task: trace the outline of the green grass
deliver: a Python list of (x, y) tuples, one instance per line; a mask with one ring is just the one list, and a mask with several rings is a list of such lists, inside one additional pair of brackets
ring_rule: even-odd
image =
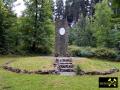
[(9, 66), (22, 69), (33, 71), (31, 70), (53, 70), (54, 69), (53, 64), (53, 59), (55, 58), (49, 57), (22, 57), (24, 58), (19, 58), (14, 62), (10, 64), (9, 65)]
[[(9, 66), (22, 69), (33, 71), (31, 70), (50, 70), (54, 69), (53, 65), (54, 59), (53, 57), (23, 57), (21, 58), (17, 58), (16, 61), (12, 62), (14, 63), (9, 64)], [(93, 59), (83, 58), (74, 58), (73, 62), (75, 66), (79, 65), (81, 69), (85, 70), (86, 71), (102, 70), (108, 70), (112, 68), (120, 68), (120, 63), (116, 62), (114, 62), (103, 60), (94, 59), (93, 57)]]
[[(120, 90), (120, 87), (119, 88), (115, 89), (109, 89), (111, 88), (105, 89), (100, 89), (98, 86), (98, 81), (99, 77), (103, 77), (101, 75), (99, 76), (68, 76), (50, 75), (39, 75), (31, 74), (33, 75), (22, 74), (18, 74), (3, 70), (4, 69), (0, 68), (0, 90)], [(81, 68), (83, 68), (85, 70), (93, 70), (97, 68), (98, 69), (102, 69), (100, 70), (111, 68), (114, 66), (120, 68), (120, 63), (118, 62), (112, 62), (104, 61), (93, 59), (92, 60), (88, 59), (84, 59), (84, 58), (79, 60), (77, 57), (78, 61), (77, 60), (73, 63), (78, 64), (79, 64)], [(25, 63), (27, 64), (22, 66), (27, 66), (23, 68), (30, 69), (30, 68), (26, 65), (30, 63), (32, 65), (31, 63), (36, 64), (36, 61), (38, 61), (41, 68), (41, 65), (44, 64), (43, 62), (43, 58), (45, 60), (45, 65), (51, 64), (52, 60), (52, 58), (48, 57), (13, 57), (1, 57), (0, 60), (0, 65), (2, 65), (6, 62), (10, 60), (16, 60), (13, 65), (14, 67), (15, 63), (21, 62), (23, 64), (22, 62), (27, 62)], [(116, 76), (120, 78), (120, 73), (116, 73), (111, 75), (106, 75), (109, 76)], [(31, 69), (35, 69), (37, 68), (33, 65)], [(49, 64), (49, 59), (50, 59), (50, 63)], [(33, 61), (31, 60), (35, 60), (35, 62)], [(119, 87), (120, 85), (120, 83), (119, 82)], [(41, 63), (39, 62), (42, 62), (42, 64)], [(23, 65), (19, 66), (20, 67)], [(47, 59), (48, 61), (46, 61)], [(16, 67), (18, 67), (17, 65)], [(105, 65), (102, 65), (103, 64)], [(120, 79), (119, 81), (120, 82)]]
[(115, 62), (104, 60), (97, 59), (93, 58), (91, 59), (84, 58), (80, 59), (79, 61), (79, 59), (75, 61), (74, 62), (75, 65), (79, 65), (81, 69), (86, 70), (84, 71), (89, 71), (102, 70), (108, 70), (113, 68), (117, 68), (120, 69), (120, 62)]

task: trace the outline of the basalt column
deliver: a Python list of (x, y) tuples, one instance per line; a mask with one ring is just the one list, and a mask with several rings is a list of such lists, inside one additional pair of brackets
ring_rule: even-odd
[(74, 71), (73, 67), (72, 60), (69, 56), (67, 49), (68, 47), (68, 33), (69, 35), (68, 29), (68, 25), (66, 20), (65, 19), (63, 20), (57, 20), (56, 23), (56, 28), (55, 35), (56, 33), (55, 42), (55, 64), (54, 62), (55, 69), (58, 74), (70, 75), (74, 75), (75, 74)]
[(67, 26), (68, 28), (67, 24), (67, 21), (65, 20), (57, 20), (56, 23), (56, 30), (55, 34), (56, 32), (55, 43), (55, 56), (60, 56), (64, 57), (68, 55), (67, 51), (68, 41), (68, 31)]

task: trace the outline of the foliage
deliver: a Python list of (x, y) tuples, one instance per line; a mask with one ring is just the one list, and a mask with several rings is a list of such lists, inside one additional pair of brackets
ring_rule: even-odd
[(80, 48), (75, 46), (69, 46), (68, 50), (69, 48), (69, 53), (73, 56), (81, 56), (80, 52)]
[(104, 48), (99, 48), (95, 50), (95, 56), (99, 58), (104, 58), (115, 59), (117, 56), (117, 52), (115, 50)]
[(22, 54), (22, 55), (26, 53), (23, 51), (23, 44), (24, 46), (23, 41), (23, 36), (21, 30), (21, 18), (17, 19), (16, 17), (16, 19), (10, 30), (11, 30), (9, 38), (10, 36), (11, 40), (10, 43), (11, 41), (11, 48), (10, 46), (11, 50), (11, 53), (14, 54)]
[(69, 46), (69, 52), (72, 56), (85, 57), (94, 57), (94, 53), (92, 49), (93, 48), (87, 47), (81, 47), (73, 46)]
[(114, 50), (115, 49), (103, 48), (98, 48), (84, 47), (70, 46), (69, 47), (69, 52), (70, 52), (72, 56), (85, 57), (94, 57), (106, 59), (114, 59), (115, 60), (116, 59), (118, 55), (118, 51)]
[(0, 54), (10, 54), (8, 53), (15, 54), (25, 54), (26, 52), (31, 53), (42, 53), (46, 54), (51, 53), (53, 44), (54, 36), (54, 26), (52, 20), (52, 1), (50, 0), (43, 1), (43, 0), (39, 1), (37, 0), (25, 0), (26, 2), (26, 4), (27, 8), (25, 12), (24, 10), (23, 16), (22, 16), (18, 18), (16, 16), (12, 10), (13, 6), (13, 3), (17, 0), (2, 0), (4, 1), (0, 1)]
[(85, 18), (86, 16), (90, 17), (94, 15), (94, 8), (95, 4), (99, 2), (99, 0), (93, 0), (95, 1), (91, 0), (66, 0), (65, 9), (65, 17), (67, 17), (69, 23), (74, 22), (75, 22), (75, 23), (79, 21), (80, 18), (81, 20), (80, 15), (83, 15)]
[(94, 52), (85, 50), (82, 50), (81, 53), (81, 57), (94, 57)]
[(112, 27), (115, 32), (115, 36), (114, 34), (115, 38), (115, 46), (120, 40), (120, 1), (118, 0), (111, 0), (111, 7), (114, 12), (114, 15), (113, 13), (111, 21), (112, 23)]
[(12, 42), (11, 43), (12, 39), (10, 37), (12, 32), (11, 29), (12, 31), (11, 26), (12, 28), (14, 21), (15, 23), (16, 17), (11, 10), (10, 10), (6, 7), (5, 7), (3, 2), (1, 0), (0, 3), (0, 54), (7, 54), (11, 52)]
[(110, 7), (108, 5), (108, 1), (107, 0), (103, 0), (102, 2), (97, 4), (95, 10), (95, 17), (93, 25), (94, 26), (93, 29), (94, 35), (96, 38), (97, 42), (97, 46), (108, 47), (113, 47), (114, 45), (114, 38), (116, 37), (113, 37), (114, 30), (113, 32), (111, 28), (111, 23), (112, 11)]
[(118, 61), (120, 61), (120, 54), (118, 54), (115, 60)]
[(64, 9), (64, 0), (56, 0), (56, 4), (55, 13), (55, 19), (63, 19), (64, 17), (65, 10)]
[[(116, 47), (117, 43), (118, 43), (119, 40), (120, 42), (120, 21), (118, 16), (114, 17), (115, 13), (113, 13), (112, 7), (109, 5), (110, 1), (108, 3), (108, 0), (102, 0), (101, 2), (97, 3), (98, 1), (96, 2), (97, 4), (96, 3), (94, 14), (95, 12), (94, 16), (90, 17), (87, 17), (79, 16), (79, 19), (77, 23), (75, 23), (71, 29), (70, 27), (69, 44), (72, 45), (83, 46), (83, 47), (87, 46), (96, 47), (103, 47), (112, 48)], [(112, 4), (114, 3), (112, 2), (111, 2)]]
[(81, 15), (81, 18), (75, 26), (74, 25), (72, 29), (70, 29), (69, 41), (70, 45), (75, 44), (73, 45), (82, 46), (95, 46), (95, 40), (92, 33), (92, 28), (91, 19), (87, 17), (83, 17), (83, 15)]
[(49, 0), (31, 0), (28, 2), (26, 1), (27, 8), (24, 14), (25, 14), (25, 18), (24, 23), (25, 25), (22, 26), (24, 27), (22, 31), (22, 32), (24, 36), (25, 47), (29, 52), (34, 53), (49, 53), (51, 50), (53, 42), (54, 34), (54, 26), (52, 20), (52, 13), (51, 4), (51, 0), (47, 1)]
[(115, 17), (116, 16), (120, 16), (120, 10), (119, 12), (120, 8), (120, 0), (111, 0), (111, 6), (114, 12)]
[[(52, 52), (53, 51), (54, 41), (54, 25), (53, 18), (54, 16), (61, 19), (66, 18), (68, 21), (68, 23), (71, 28), (69, 28), (70, 30), (69, 43), (71, 45), (76, 45), (82, 47), (99, 47), (116, 48), (117, 44), (120, 40), (120, 27), (119, 6), (120, 8), (119, 0), (95, 0), (93, 3), (93, 0), (66, 0), (66, 3), (62, 0), (57, 0), (55, 5), (53, 0), (23, 0), (25, 1), (26, 9), (21, 17), (16, 17), (16, 16), (12, 10), (13, 6), (13, 3), (17, 0), (1, 0), (0, 3), (0, 54), (10, 54), (8, 53), (17, 54), (25, 54), (26, 52), (31, 53), (44, 54), (48, 54)], [(73, 56), (84, 56), (90, 57), (94, 55), (94, 51), (81, 48), (77, 49), (72, 49), (72, 52)], [(54, 8), (55, 6), (55, 11), (53, 10)]]
[(80, 75), (80, 72), (81, 70), (79, 65), (77, 65), (76, 68), (76, 74), (79, 75)]

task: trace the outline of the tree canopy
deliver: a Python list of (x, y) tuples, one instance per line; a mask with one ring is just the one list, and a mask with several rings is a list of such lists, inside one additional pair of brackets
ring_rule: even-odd
[(70, 33), (69, 36), (69, 45), (85, 46), (98, 47), (116, 48), (117, 43), (120, 41), (120, 12), (120, 0), (65, 0), (56, 0), (56, 3), (52, 0), (24, 0), (26, 8), (22, 13), (22, 16), (18, 17), (16, 15), (12, 8), (14, 7), (14, 2), (16, 2), (16, 0), (1, 0), (0, 3), (0, 54), (24, 54), (28, 53), (41, 54), (47, 54), (53, 52), (55, 34), (54, 36), (55, 28), (55, 23), (57, 19), (67, 19), (69, 26), (68, 28)]

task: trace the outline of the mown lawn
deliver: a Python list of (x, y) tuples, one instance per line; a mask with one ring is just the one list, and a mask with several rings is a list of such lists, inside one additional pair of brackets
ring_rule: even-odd
[[(18, 74), (6, 71), (1, 68), (0, 69), (0, 90), (120, 90), (120, 87), (119, 88), (113, 89), (107, 88), (109, 89), (100, 89), (98, 86), (98, 80), (100, 76), (68, 76), (50, 75), (37, 75), (31, 74), (33, 75), (22, 74)], [(13, 57), (1, 57), (0, 60), (0, 65), (2, 65), (6, 62), (10, 61), (11, 60), (17, 60), (11, 64), (9, 65), (16, 67), (22, 68), (25, 69), (34, 70), (39, 69), (50, 68), (51, 70), (51, 63), (53, 62), (51, 57)], [(110, 62), (101, 60), (91, 59), (79, 58), (75, 58), (74, 64), (79, 65), (80, 65), (81, 68), (85, 70), (94, 70), (98, 69), (100, 70), (109, 69), (115, 67), (120, 68), (120, 63), (118, 62)], [(120, 78), (120, 73), (116, 73), (111, 75), (106, 75), (109, 76), (118, 76), (116, 77)], [(27, 64), (31, 64), (29, 65), (27, 67)], [(119, 87), (120, 85), (120, 83), (119, 82)], [(36, 64), (37, 62), (37, 66)], [(119, 81), (120, 82), (120, 79)]]
[(86, 71), (90, 71), (101, 70), (99, 71), (108, 70), (113, 68), (117, 68), (120, 69), (120, 62), (114, 62), (106, 60), (102, 60), (93, 58), (92, 59), (84, 58), (78, 58), (78, 60), (74, 60), (74, 64), (77, 65), (79, 65), (81, 69)]
[(53, 70), (54, 69), (53, 64), (54, 58), (52, 57), (22, 57), (24, 58), (20, 58), (16, 59), (16, 61), (10, 64), (9, 65), (9, 66), (22, 69), (33, 71), (31, 70), (42, 70), (40, 69), (45, 70)]

